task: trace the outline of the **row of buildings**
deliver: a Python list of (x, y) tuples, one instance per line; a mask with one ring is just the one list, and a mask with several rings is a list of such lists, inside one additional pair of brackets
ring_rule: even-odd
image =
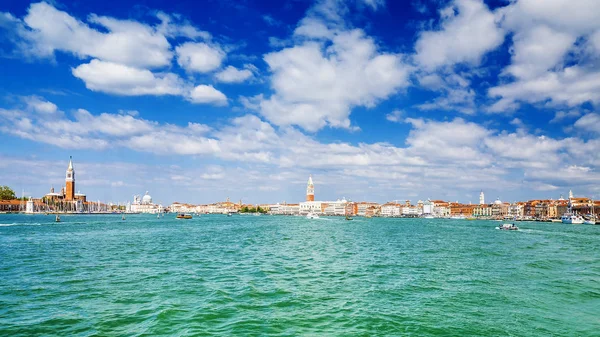
[(485, 192), (481, 191), (478, 204), (470, 204), (440, 200), (432, 200), (418, 201), (413, 204), (409, 199), (403, 202), (393, 201), (382, 204), (374, 202), (361, 202), (349, 201), (344, 198), (333, 201), (321, 201), (315, 200), (315, 190), (313, 180), (309, 177), (307, 184), (305, 201), (297, 203), (284, 203), (253, 205), (249, 205), (228, 201), (205, 205), (196, 205), (180, 203), (174, 203), (168, 207), (166, 211), (177, 212), (204, 213), (233, 213), (238, 212), (245, 207), (259, 207), (271, 214), (278, 215), (305, 215), (310, 213), (328, 216), (342, 216), (346, 215), (370, 217), (374, 216), (389, 217), (434, 217), (441, 218), (454, 217), (477, 218), (558, 219), (568, 211), (583, 215), (594, 213), (595, 208), (600, 211), (600, 201), (594, 201), (589, 198), (574, 197), (572, 192), (569, 192), (569, 198), (565, 199), (561, 196), (558, 200), (547, 199), (508, 203), (497, 199), (491, 203), (485, 203)]

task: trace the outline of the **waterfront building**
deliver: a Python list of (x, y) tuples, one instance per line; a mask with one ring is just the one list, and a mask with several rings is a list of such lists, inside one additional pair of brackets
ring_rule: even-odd
[(34, 203), (31, 197), (30, 196), (26, 203), (26, 208), (25, 213), (31, 214), (34, 213)]
[(335, 201), (329, 202), (323, 202), (323, 211), (322, 213), (326, 215), (339, 215), (339, 216), (347, 214), (348, 210), (349, 203), (348, 202), (345, 198), (340, 199), (342, 200), (339, 199)]
[(273, 204), (269, 206), (270, 210), (269, 211), (270, 214), (281, 215), (293, 215), (300, 214), (301, 212), (300, 208), (300, 204), (288, 204), (284, 202), (283, 204), (277, 203), (278, 204)]
[(402, 208), (401, 212), (402, 216), (415, 217), (421, 215), (422, 209), (421, 210), (418, 206), (410, 205), (410, 201), (407, 200), (408, 205), (405, 204)]
[(306, 214), (311, 213), (320, 214), (324, 212), (324, 207), (323, 202), (319, 201), (315, 201), (313, 200), (311, 201), (307, 201), (299, 203), (299, 213), (302, 214)]
[(129, 203), (126, 207), (126, 212), (137, 213), (149, 213), (154, 214), (164, 212), (162, 205), (154, 204), (151, 196), (150, 196), (148, 191), (146, 191), (145, 195), (140, 198), (140, 195), (135, 195), (134, 198), (133, 203)]
[(432, 215), (434, 214), (435, 202), (433, 202), (429, 199), (424, 202), (423, 203), (423, 209), (422, 214), (425, 215)]
[(375, 209), (380, 208), (380, 204), (373, 202), (358, 202), (356, 203), (355, 204), (355, 214), (359, 216), (373, 216), (375, 212), (374, 211)]
[(455, 203), (451, 202), (449, 203), (450, 211), (450, 215), (453, 216), (469, 216), (473, 215), (473, 210), (475, 209), (476, 205), (467, 204), (463, 204), (456, 202)]
[(397, 217), (402, 215), (403, 214), (402, 210), (404, 206), (398, 203), (394, 202), (388, 202), (388, 203), (381, 205), (381, 216), (386, 217)]
[(490, 205), (484, 204), (479, 204), (479, 205), (474, 206), (472, 215), (476, 217), (491, 217), (492, 215), (492, 208)]
[(524, 203), (520, 202), (516, 202), (514, 203), (509, 205), (508, 209), (508, 213), (507, 215), (512, 218), (522, 218), (524, 213), (523, 214), (524, 207), (523, 209)]
[(492, 210), (492, 217), (499, 218), (507, 216), (508, 212), (509, 204), (507, 203), (503, 203), (498, 197), (491, 206)]

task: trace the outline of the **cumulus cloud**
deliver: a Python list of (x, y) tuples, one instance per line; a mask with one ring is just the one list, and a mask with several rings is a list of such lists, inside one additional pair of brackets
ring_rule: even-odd
[(386, 115), (386, 120), (397, 123), (402, 121), (403, 119), (403, 115), (404, 115), (403, 111), (399, 110), (395, 110), (390, 113)]
[(191, 91), (190, 96), (190, 100), (195, 103), (210, 103), (218, 105), (227, 105), (227, 99), (225, 95), (221, 92), (216, 89), (212, 86), (208, 85), (198, 85)]
[[(449, 191), (479, 189), (500, 184), (507, 190), (520, 188), (521, 184), (514, 182), (526, 179), (531, 186), (542, 183), (559, 187), (572, 186), (584, 186), (599, 180), (600, 159), (588, 155), (600, 147), (600, 140), (594, 138), (586, 141), (575, 138), (560, 139), (529, 134), (526, 129), (516, 133), (491, 129), (485, 126), (458, 118), (447, 121), (436, 121), (425, 119), (406, 119), (411, 128), (404, 147), (386, 143), (368, 143), (322, 142), (291, 127), (276, 128), (252, 114), (230, 119), (217, 129), (201, 124), (173, 125), (149, 120), (123, 113), (94, 113), (81, 109), (68, 114), (50, 116), (37, 112), (35, 106), (39, 103), (50, 103), (39, 97), (31, 98), (33, 104), (28, 104), (25, 97), (22, 108), (0, 109), (0, 132), (64, 148), (89, 149), (99, 150), (118, 147), (149, 153), (187, 156), (194, 155), (240, 163), (253, 163), (263, 168), (242, 172), (250, 177), (264, 177), (266, 172), (275, 178), (276, 174), (292, 174), (280, 181), (289, 184), (292, 177), (303, 177), (316, 169), (342, 191), (350, 185), (354, 191), (358, 187), (377, 186), (377, 190), (385, 195), (418, 190), (445, 193)], [(582, 121), (583, 125), (597, 125), (593, 119), (599, 117), (595, 114)], [(218, 178), (214, 172), (198, 172), (199, 176)], [(585, 174), (579, 169), (572, 168), (574, 162), (586, 170)], [(179, 171), (176, 176), (186, 176)]]
[(148, 70), (128, 66), (121, 64), (94, 59), (88, 63), (81, 65), (71, 70), (74, 76), (84, 81), (87, 88), (91, 90), (114, 94), (131, 96), (142, 95), (183, 95), (186, 85), (183, 80), (173, 73), (155, 74)]
[(379, 52), (374, 41), (360, 29), (345, 31), (336, 31), (329, 46), (325, 46), (318, 42), (308, 41), (280, 51), (267, 54), (264, 58), (272, 72), (271, 85), (275, 93), (268, 98), (261, 98), (257, 103), (261, 114), (277, 125), (297, 125), (309, 131), (315, 131), (326, 126), (345, 128), (352, 128), (349, 117), (352, 108), (357, 106), (374, 107), (378, 102), (387, 98), (408, 84), (409, 67), (403, 63), (402, 55), (383, 53)]
[(226, 83), (240, 83), (250, 79), (253, 75), (252, 71), (248, 69), (238, 69), (232, 66), (229, 66), (224, 69), (216, 74), (215, 73), (215, 77), (218, 81)]
[(600, 114), (596, 113), (588, 113), (576, 121), (574, 125), (577, 128), (583, 131), (593, 133), (600, 135)]
[(91, 57), (132, 66), (153, 67), (165, 66), (170, 64), (172, 56), (170, 45), (165, 36), (157, 32), (153, 27), (133, 21), (116, 19), (92, 14), (88, 17), (88, 22), (102, 27), (106, 32), (91, 28), (89, 25), (45, 2), (31, 4), (23, 21), (28, 29), (21, 32), (24, 37), (29, 43), (27, 53), (43, 57), (52, 56), (56, 50), (71, 53), (81, 58)]
[(504, 33), (497, 23), (494, 15), (481, 0), (456, 0), (440, 11), (441, 21), (439, 30), (425, 31), (420, 34), (415, 46), (415, 59), (418, 64), (427, 69), (434, 69), (441, 66), (462, 63), (478, 64), (483, 55), (499, 46), (504, 41)]
[[(594, 47), (595, 36), (600, 18), (600, 3), (596, 1), (582, 0), (555, 0), (542, 3), (531, 0), (520, 0), (497, 10), (497, 17), (501, 18), (502, 26), (513, 34), (513, 47), (511, 51), (511, 64), (504, 69), (504, 74), (508, 77), (508, 81), (490, 89), (489, 96), (499, 99), (494, 110), (499, 110), (503, 107), (517, 107), (519, 102), (538, 103), (549, 101), (551, 105), (564, 105), (573, 107), (586, 102), (597, 104), (600, 100), (600, 84), (598, 80), (600, 72), (595, 61), (600, 55)], [(589, 52), (581, 52), (582, 48)]]
[[(172, 72), (156, 70), (172, 65), (173, 54), (177, 54), (177, 63), (188, 72), (208, 72), (219, 68), (226, 53), (215, 43), (195, 42), (199, 39), (210, 40), (211, 36), (208, 32), (202, 31), (182, 19), (177, 15), (173, 16), (163, 12), (154, 13), (161, 22), (155, 26), (131, 20), (122, 20), (110, 17), (90, 14), (85, 22), (45, 2), (31, 4), (25, 17), (21, 20), (8, 13), (0, 13), (0, 27), (5, 27), (20, 38), (16, 45), (25, 55), (39, 57), (53, 57), (56, 51), (69, 53), (83, 60), (90, 60), (72, 68), (72, 74), (83, 81), (89, 90), (112, 94), (129, 96), (150, 95), (173, 95), (180, 96), (195, 103), (209, 103), (223, 105), (226, 100), (224, 94), (209, 86), (196, 86)], [(179, 38), (183, 37), (194, 40), (177, 46), (174, 53), (169, 39)]]
[(211, 46), (205, 43), (187, 42), (175, 48), (177, 56), (177, 63), (187, 71), (194, 72), (204, 73), (212, 71), (220, 67), (221, 63), (225, 57), (225, 53), (219, 46)]

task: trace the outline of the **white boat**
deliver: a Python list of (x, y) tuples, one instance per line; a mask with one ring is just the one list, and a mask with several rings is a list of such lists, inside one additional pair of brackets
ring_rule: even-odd
[(456, 216), (451, 216), (450, 219), (458, 219), (463, 220), (467, 218), (463, 215), (458, 215)]
[(258, 212), (257, 212), (252, 214), (255, 216), (259, 216), (262, 214)]
[(319, 219), (319, 216), (316, 214), (312, 213), (308, 213), (306, 217), (308, 219)]
[(496, 227), (496, 229), (505, 230), (519, 230), (519, 228), (513, 224), (505, 223), (498, 227)]
[(583, 224), (584, 222), (584, 218), (579, 215), (578, 215), (571, 213), (565, 213), (561, 218), (562, 223), (567, 224)]
[(584, 220), (584, 224), (588, 224), (595, 225), (596, 223), (597, 222), (593, 219), (589, 219), (591, 220)]
[(422, 218), (428, 219), (432, 219), (436, 218), (432, 215), (427, 215)]

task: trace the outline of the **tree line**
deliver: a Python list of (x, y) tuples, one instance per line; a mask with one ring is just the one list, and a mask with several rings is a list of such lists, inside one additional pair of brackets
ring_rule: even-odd
[(17, 199), (15, 192), (8, 186), (0, 186), (0, 200), (12, 200)]
[(267, 211), (259, 206), (256, 207), (252, 207), (244, 206), (240, 209), (240, 213), (267, 213)]

